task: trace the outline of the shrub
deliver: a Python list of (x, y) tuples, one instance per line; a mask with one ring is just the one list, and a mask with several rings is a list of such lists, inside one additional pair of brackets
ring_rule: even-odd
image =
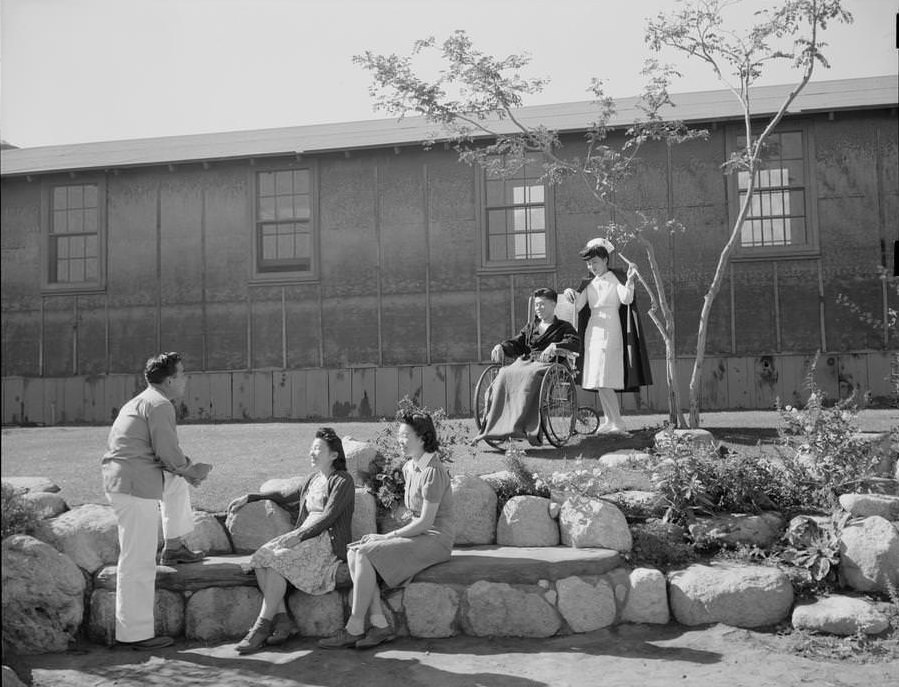
[(795, 510), (813, 509), (823, 512), (830, 512), (837, 506), (839, 495), (849, 492), (868, 491), (879, 459), (873, 447), (858, 437), (858, 408), (853, 396), (828, 407), (826, 395), (815, 382), (817, 355), (809, 369), (806, 380), (809, 396), (804, 408), (800, 409), (792, 406), (778, 407), (780, 418), (778, 446), (791, 489), (781, 497)]
[(631, 523), (630, 528), (633, 540), (633, 545), (628, 557), (633, 564), (653, 566), (665, 571), (694, 562), (698, 557), (694, 549), (685, 539), (684, 529), (678, 525), (657, 519), (649, 519), (642, 523)]
[(525, 453), (524, 449), (515, 447), (510, 445), (504, 456), (504, 463), (509, 474), (507, 478), (492, 482), (497, 495), (497, 514), (501, 513), (506, 503), (514, 496), (532, 495), (546, 498), (550, 498), (549, 488), (540, 480), (538, 475), (527, 469), (524, 461)]
[(0, 493), (0, 536), (3, 539), (16, 534), (29, 534), (33, 532), (39, 519), (30, 503), (22, 498), (24, 492), (19, 491), (7, 482), (2, 482), (2, 493)]

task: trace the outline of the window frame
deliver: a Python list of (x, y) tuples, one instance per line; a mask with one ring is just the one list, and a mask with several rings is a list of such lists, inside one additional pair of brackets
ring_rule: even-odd
[[(64, 177), (45, 177), (41, 184), (41, 236), (40, 249), (41, 271), (41, 289), (43, 293), (56, 293), (77, 294), (100, 293), (106, 291), (107, 230), (107, 180), (105, 174), (80, 174)], [(56, 234), (52, 233), (54, 192), (56, 188), (95, 185), (97, 189), (97, 275), (95, 281), (67, 282), (50, 281), (53, 274), (50, 263), (51, 256), (55, 254), (50, 242)]]
[[(252, 165), (249, 170), (249, 183), (250, 195), (248, 213), (251, 246), (250, 283), (263, 284), (297, 283), (314, 282), (320, 279), (321, 262), (320, 257), (320, 238), (318, 164), (316, 160), (303, 159), (298, 161), (270, 162)], [(310, 255), (311, 265), (309, 270), (294, 269), (272, 270), (263, 269), (261, 250), (261, 226), (263, 222), (259, 217), (259, 173), (308, 170), (309, 174), (310, 233), (312, 245)]]
[(487, 192), (488, 173), (482, 166), (476, 166), (476, 192), (478, 231), (478, 248), (479, 272), (488, 273), (511, 273), (544, 272), (548, 269), (554, 269), (556, 264), (556, 231), (554, 193), (554, 186), (543, 181), (544, 197), (544, 225), (546, 256), (542, 258), (519, 260), (489, 260), (489, 234)]
[[(814, 130), (811, 120), (791, 120), (779, 124), (772, 134), (800, 133), (802, 137), (802, 158), (804, 181), (802, 188), (805, 204), (806, 243), (794, 246), (743, 246), (739, 238), (732, 259), (738, 261), (803, 258), (820, 256), (820, 252), (816, 181), (813, 155), (814, 147)], [(727, 197), (728, 219), (732, 228), (739, 214), (740, 206), (739, 172), (735, 171), (727, 176)], [(725, 156), (726, 160), (735, 150), (738, 137), (745, 135), (745, 125), (735, 123), (727, 126), (725, 138)], [(760, 134), (765, 123), (760, 121), (753, 124), (752, 130), (753, 134)]]

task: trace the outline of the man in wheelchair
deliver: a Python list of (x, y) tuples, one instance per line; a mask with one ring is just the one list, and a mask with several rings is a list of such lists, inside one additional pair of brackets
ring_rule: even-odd
[(494, 363), (502, 363), (505, 358), (515, 358), (514, 362), (502, 368), (488, 392), (490, 396), (482, 430), (474, 440), (503, 441), (509, 438), (525, 438), (533, 445), (541, 445), (540, 429), (539, 396), (541, 382), (547, 370), (555, 363), (567, 364), (569, 353), (577, 354), (580, 348), (580, 338), (571, 324), (554, 316), (559, 295), (552, 288), (541, 288), (534, 291), (532, 296), (534, 316), (521, 330), (517, 336), (497, 344), (490, 354)]

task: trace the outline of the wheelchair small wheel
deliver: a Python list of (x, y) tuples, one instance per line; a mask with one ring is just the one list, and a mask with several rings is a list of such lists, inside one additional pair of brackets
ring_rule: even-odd
[(549, 442), (557, 448), (564, 446), (575, 432), (575, 426), (577, 407), (576, 383), (570, 372), (564, 365), (554, 364), (547, 371), (542, 381), (540, 391), (540, 419), (543, 432)]
[[(493, 385), (498, 374), (501, 369), (501, 365), (495, 364), (486, 368), (480, 376), (474, 390), (472, 402), (472, 408), (477, 428), (479, 432), (483, 429), (487, 413), (492, 401)], [(483, 440), (492, 448), (498, 450), (502, 450), (502, 442), (489, 439)]]
[(585, 406), (577, 409), (577, 413), (575, 419), (575, 433), (582, 435), (587, 435), (594, 434), (599, 427), (600, 422), (598, 412), (593, 408)]

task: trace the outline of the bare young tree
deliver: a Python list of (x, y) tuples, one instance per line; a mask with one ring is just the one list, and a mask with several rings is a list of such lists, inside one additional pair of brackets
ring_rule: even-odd
[[(757, 23), (738, 33), (726, 24), (724, 15), (729, 8), (739, 3), (734, 0), (695, 0), (674, 13), (660, 15), (648, 23), (646, 41), (656, 53), (668, 47), (689, 58), (703, 61), (739, 102), (742, 110), (745, 142), (724, 165), (725, 172), (745, 174), (747, 185), (728, 240), (720, 254), (712, 281), (704, 297), (698, 326), (696, 355), (689, 386), (689, 426), (699, 426), (700, 386), (712, 305), (725, 279), (727, 266), (740, 238), (742, 228), (758, 188), (759, 172), (764, 166), (764, 153), (769, 138), (795, 99), (810, 81), (816, 65), (829, 66), (821, 50), (827, 44), (821, 41), (820, 34), (831, 21), (852, 22), (851, 14), (842, 8), (840, 0), (783, 0), (776, 9), (756, 11)], [(755, 121), (752, 104), (753, 88), (772, 62), (787, 60), (799, 73), (798, 79), (773, 116), (765, 122)]]

